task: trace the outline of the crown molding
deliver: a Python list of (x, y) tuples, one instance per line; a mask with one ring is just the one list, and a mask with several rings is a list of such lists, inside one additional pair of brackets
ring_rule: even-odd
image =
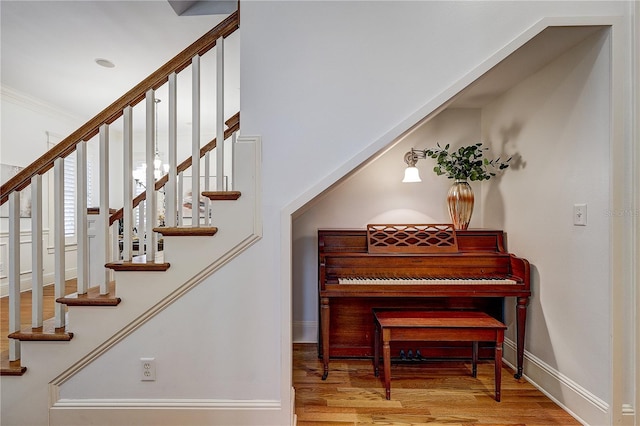
[(59, 107), (5, 85), (0, 85), (0, 98), (4, 101), (9, 102), (13, 104), (30, 110), (72, 123), (74, 125), (80, 125), (84, 121), (79, 117), (64, 110)]

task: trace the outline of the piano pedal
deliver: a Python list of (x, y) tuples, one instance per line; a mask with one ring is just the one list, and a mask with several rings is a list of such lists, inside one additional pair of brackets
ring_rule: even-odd
[(410, 348), (410, 350), (408, 350), (408, 354), (407, 356), (409, 360), (413, 360), (413, 352)]
[(424, 360), (424, 359), (421, 354), (420, 350), (419, 349), (417, 350), (416, 351), (415, 359), (418, 361), (420, 361)]
[(406, 360), (406, 356), (404, 350), (400, 350), (400, 359), (402, 360)]

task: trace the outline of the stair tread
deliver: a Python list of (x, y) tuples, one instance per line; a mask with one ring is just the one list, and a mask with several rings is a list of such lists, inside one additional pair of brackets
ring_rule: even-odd
[(107, 263), (104, 267), (117, 271), (165, 271), (170, 268), (170, 263), (165, 262), (161, 263), (157, 263), (152, 261), (144, 261), (134, 260), (132, 261), (120, 261)]
[(179, 227), (158, 227), (153, 229), (154, 232), (160, 233), (164, 236), (212, 236), (216, 234), (219, 228), (215, 227), (199, 227), (181, 226)]
[(23, 375), (26, 371), (28, 367), (21, 366), (20, 360), (13, 361), (9, 361), (9, 351), (3, 351), (0, 355), (0, 376), (19, 376)]
[(65, 304), (69, 306), (116, 306), (121, 302), (120, 298), (115, 296), (115, 282), (110, 282), (108, 288), (108, 294), (100, 294), (100, 287), (98, 286), (92, 287), (87, 290), (87, 293), (83, 294), (73, 293), (57, 299), (56, 302)]
[(211, 200), (237, 200), (241, 195), (241, 191), (203, 191), (201, 193), (203, 197), (207, 197)]
[(10, 333), (8, 337), (22, 341), (70, 341), (73, 337), (73, 333), (66, 331), (66, 327), (55, 328), (55, 320), (54, 318), (43, 321), (43, 327), (33, 328), (24, 328), (17, 332)]

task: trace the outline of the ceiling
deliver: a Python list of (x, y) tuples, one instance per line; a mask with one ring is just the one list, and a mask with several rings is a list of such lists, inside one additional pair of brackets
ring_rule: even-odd
[[(83, 122), (94, 116), (226, 17), (237, 5), (236, 1), (220, 0), (146, 0), (20, 1), (0, 0), (1, 85), (40, 100), (76, 117)], [(601, 27), (553, 27), (543, 31), (452, 99), (447, 107), (478, 108), (541, 68)], [(230, 115), (239, 110), (239, 71), (229, 78), (225, 75), (225, 93), (238, 98)], [(225, 47), (225, 56), (236, 56), (226, 61), (239, 68), (239, 42), (236, 37), (231, 49)], [(106, 59), (114, 63), (115, 67), (107, 68), (97, 65), (95, 59)], [(185, 127), (191, 125), (185, 120)]]
[[(84, 122), (93, 117), (225, 18), (231, 5), (226, 1), (168, 1), (164, 0), (134, 1), (62, 1), (58, 0), (38, 1), (19, 1), (1, 0), (0, 4), (1, 80), (2, 86), (56, 107)], [(112, 69), (97, 65), (95, 59), (106, 59), (116, 65)], [(229, 83), (240, 86), (238, 82)]]

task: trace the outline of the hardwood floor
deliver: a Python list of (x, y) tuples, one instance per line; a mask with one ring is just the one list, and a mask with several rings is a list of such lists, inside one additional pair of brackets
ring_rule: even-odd
[(293, 382), (295, 390), (297, 426), (393, 425), (446, 425), (450, 426), (491, 425), (521, 425), (532, 426), (555, 425), (579, 425), (581, 424), (524, 379), (514, 380), (512, 370), (503, 366), (502, 393), (502, 402), (494, 401), (493, 362), (485, 361), (478, 363), (478, 378), (471, 377), (471, 363), (457, 362), (431, 362), (392, 364), (391, 400), (386, 400), (382, 377), (374, 378), (371, 360), (332, 360), (327, 381), (321, 381), (323, 367), (317, 355), (316, 344), (295, 344), (293, 350)]
[[(0, 354), (8, 350), (8, 340), (7, 335), (9, 334), (8, 311), (9, 304), (7, 296), (0, 299)], [(48, 285), (43, 288), (43, 319), (53, 318), (54, 314), (54, 305), (55, 301), (54, 294), (54, 285)], [(31, 323), (31, 291), (21, 292), (21, 324), (22, 328), (30, 327)], [(76, 279), (66, 280), (66, 284), (65, 294), (71, 294), (76, 292)]]

